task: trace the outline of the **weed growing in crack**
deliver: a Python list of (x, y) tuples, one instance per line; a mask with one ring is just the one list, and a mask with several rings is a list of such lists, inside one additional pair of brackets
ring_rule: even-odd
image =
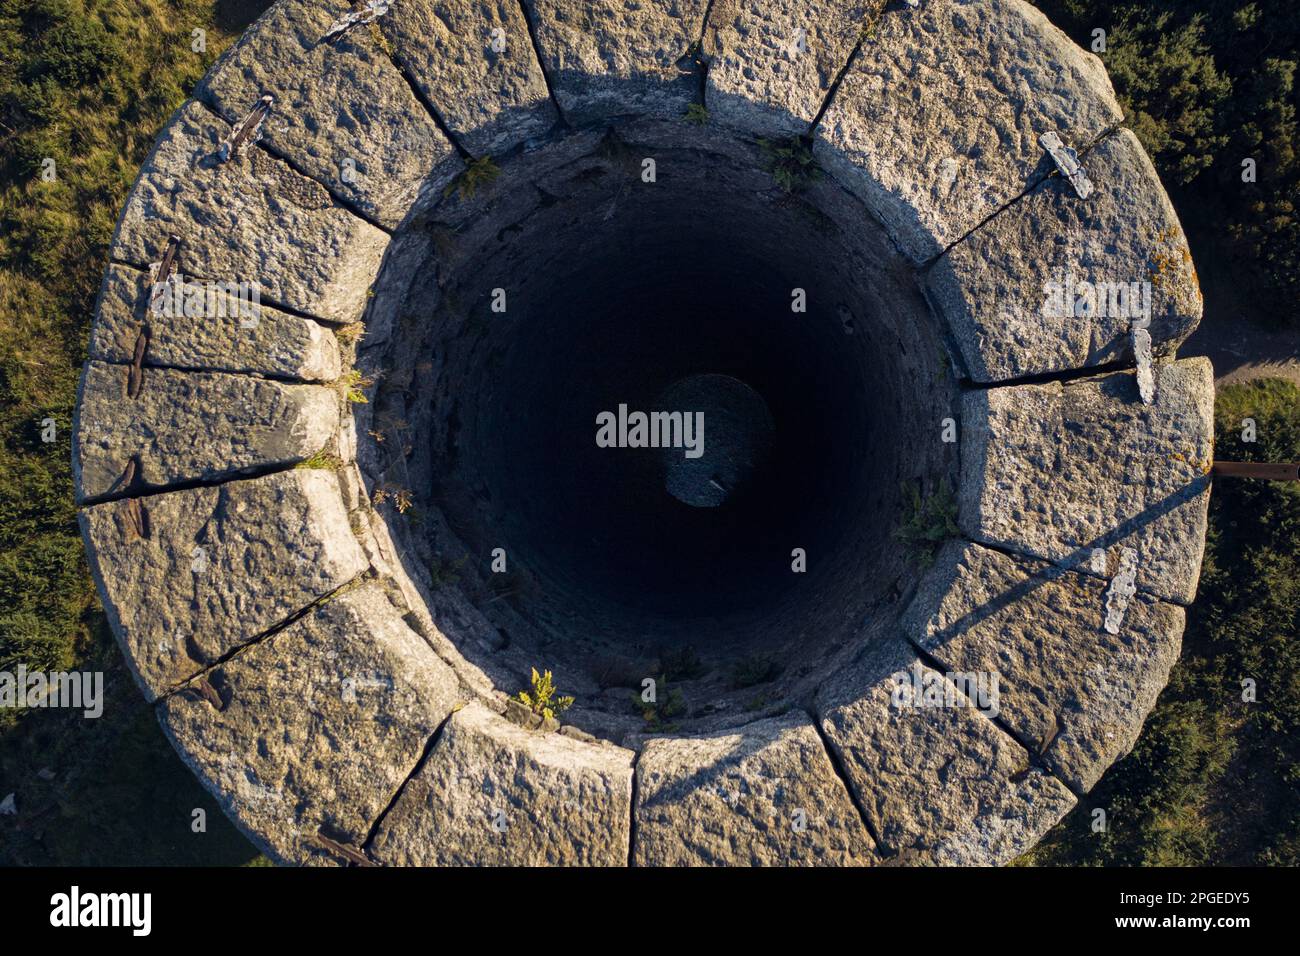
[(557, 696), (551, 671), (547, 670), (540, 674), (534, 666), (531, 671), (531, 688), (517, 692), (516, 699), (526, 705), (532, 713), (551, 720), (572, 706), (575, 701), (574, 696)]
[(903, 482), (902, 487), (905, 502), (903, 521), (893, 532), (893, 536), (907, 545), (924, 568), (933, 563), (935, 554), (942, 542), (960, 533), (956, 522), (958, 507), (956, 499), (946, 479), (941, 479), (934, 493), (923, 499), (919, 483)]
[(814, 159), (810, 142), (796, 136), (787, 139), (775, 140), (760, 138), (759, 143), (768, 161), (768, 170), (780, 188), (788, 194), (803, 190), (821, 177), (821, 171)]
[(709, 123), (709, 111), (703, 104), (697, 103), (689, 103), (683, 118), (687, 121), (701, 126)]
[(675, 688), (669, 688), (666, 675), (661, 674), (655, 683), (655, 699), (647, 701), (640, 692), (632, 695), (633, 705), (644, 721), (646, 730), (654, 732), (671, 732), (677, 729), (677, 724), (671, 722), (673, 718), (683, 715), (686, 711), (685, 701), (681, 691)]
[(443, 195), (448, 198), (455, 191), (462, 200), (473, 198), (479, 189), (496, 179), (500, 173), (500, 169), (490, 157), (484, 156), (470, 162), (462, 173), (444, 188)]

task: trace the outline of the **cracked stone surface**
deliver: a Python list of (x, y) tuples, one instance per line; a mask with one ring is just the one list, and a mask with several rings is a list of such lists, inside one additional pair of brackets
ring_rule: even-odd
[(528, 731), (479, 704), (470, 704), (450, 717), (424, 765), (409, 783), (376, 834), (372, 853), (380, 861), (403, 865), (549, 865), (626, 866), (630, 833), (633, 752), (612, 745), (594, 746), (559, 734)]
[(1095, 577), (1062, 570), (1044, 562), (1010, 556), (969, 543), (953, 541), (943, 547), (933, 568), (926, 574), (902, 622), (908, 637), (951, 672), (994, 672), (1000, 675), (999, 716), (1034, 753), (1043, 755), (1064, 782), (1080, 793), (1091, 789), (1110, 765), (1131, 750), (1178, 656), (1184, 624), (1184, 609), (1141, 594), (1130, 605), (1121, 630), (1112, 636), (1103, 628), (1106, 582)]
[(1086, 571), (1092, 549), (1132, 547), (1139, 555), (1137, 586), (1141, 591), (1185, 605), (1194, 599), (1204, 548), (1213, 447), (1213, 371), (1207, 359), (1195, 358), (1157, 367), (1159, 392), (1153, 405), (1142, 404), (1133, 372), (1121, 372), (1077, 380), (968, 392), (962, 406), (962, 471), (959, 524), (975, 540)]
[[(297, 469), (256, 479), (161, 494), (137, 501), (119, 500), (84, 509), (79, 517), (111, 625), (129, 651), (126, 657), (150, 700), (359, 575), (369, 564), (350, 528), (334, 473), (322, 469)], [(138, 527), (131, 512), (137, 508), (143, 523)]]
[(637, 765), (636, 834), (633, 851), (636, 866), (777, 865), (868, 865), (878, 860), (874, 844), (807, 715), (798, 713), (746, 725), (736, 731), (684, 738), (647, 740)]
[(771, 136), (793, 136), (807, 133), (838, 75), (846, 66), (858, 40), (880, 14), (885, 0), (781, 0), (772, 4), (755, 0), (715, 0), (704, 36), (703, 53), (709, 59), (705, 102), (711, 117), (747, 132)]
[(294, 624), (235, 655), (205, 675), (208, 691), (188, 687), (162, 700), (158, 719), (186, 762), (241, 829), (271, 858), (290, 863), (336, 862), (317, 840), (318, 833), (345, 846), (360, 847), (373, 824), (419, 761), (427, 741), (456, 704), (460, 695), (453, 673), (402, 620), (379, 588), (369, 584), (331, 599)]
[(533, 137), (547, 132), (559, 121), (518, 0), (402, 0), (378, 24), (391, 43), (393, 51), (452, 134), (474, 156), (502, 153)]
[(241, 301), (227, 289), (213, 289), (218, 314), (211, 314), (207, 306), (209, 286), (200, 282), (185, 282), (179, 295), (197, 303), (202, 295), (206, 315), (167, 314), (151, 305), (153, 282), (145, 272), (112, 263), (101, 288), (96, 321), (92, 329), (89, 357), (115, 363), (131, 363), (141, 331), (148, 328), (144, 365), (199, 370), (255, 374), (307, 381), (329, 381), (338, 378), (341, 368), (338, 344), (332, 331), (325, 325), (260, 304), (250, 311), (241, 310)]
[[(1213, 373), (1205, 360), (1173, 361), (1202, 308), (1183, 233), (1149, 160), (1122, 120), (1103, 66), (1021, 0), (928, 0), (917, 9), (873, 0), (593, 0), (407, 0), (327, 46), (316, 42), (348, 0), (280, 0), (217, 64), (159, 136), (123, 209), (98, 305), (74, 423), (74, 468), (83, 534), (112, 629), (176, 750), (253, 843), (277, 862), (316, 865), (998, 865), (1026, 852), (1134, 743), (1174, 663), (1203, 553), (1212, 445)], [(473, 424), (487, 402), (513, 401), (501, 360), (532, 300), (607, 280), (577, 267), (604, 256), (641, 282), (668, 248), (699, 264), (711, 246), (733, 245), (745, 256), (676, 281), (740, 285), (767, 268), (837, 296), (811, 300), (809, 329), (874, 373), (860, 391), (898, 425), (866, 434), (861, 455), (883, 461), (881, 487), (959, 479), (958, 540), (923, 574), (890, 549), (875, 563), (869, 537), (845, 562), (897, 587), (866, 596), (843, 586), (815, 605), (740, 614), (749, 631), (771, 630), (802, 655), (752, 685), (719, 668), (678, 682), (686, 712), (654, 723), (629, 705), (630, 687), (662, 662), (642, 647), (563, 671), (587, 651), (582, 602), (531, 570), (512, 548), (509, 584), (492, 579), (471, 525), (508, 499), (470, 481), (472, 515), (438, 500), (485, 437)], [(1133, 360), (1129, 315), (1043, 315), (1044, 288), (1063, 272), (1089, 282), (1150, 282), (1155, 403), (1143, 405), (1133, 371), (1079, 371)], [(255, 282), (262, 304), (259, 320), (151, 312), (150, 276), (174, 236), (186, 289)], [(806, 133), (825, 103), (812, 148), (823, 174), (785, 191), (760, 140)], [(518, 675), (553, 664), (561, 692), (579, 696), (561, 727), (524, 716)], [(1078, 152), (1096, 191), (1083, 202), (1066, 186), (1039, 142), (1050, 131)], [(221, 164), (217, 149), (264, 91), (276, 97), (261, 137)], [(1106, 593), (1128, 547), (1136, 553), (1136, 588), (1114, 635), (1105, 629)], [(837, 511), (846, 527), (891, 520), (902, 498), (875, 488)], [(456, 146), (497, 162), (499, 176), (465, 192), (443, 189), (463, 167)], [(961, 416), (960, 444), (936, 449), (908, 439), (947, 416)], [(997, 675), (996, 714), (967, 678)], [(509, 314), (489, 310), (492, 286), (509, 289)], [(710, 114), (701, 124), (684, 116), (702, 98)], [(642, 181), (644, 157), (656, 157), (658, 181)], [(1040, 374), (1064, 380), (999, 385)]]
[(522, 0), (529, 11), (541, 57), (562, 112), (571, 123), (581, 124), (622, 114), (652, 115), (679, 119), (696, 96), (699, 81), (679, 64), (701, 37), (707, 0), (648, 0), (630, 5), (620, 0), (598, 0), (577, 4), (563, 0)]
[(128, 398), (130, 367), (93, 361), (87, 364), (82, 382), (75, 434), (74, 475), (81, 500), (128, 491), (120, 482), (130, 460), (138, 459), (135, 480), (148, 488), (234, 477), (249, 470), (295, 464), (321, 450), (334, 435), (339, 425), (339, 393), (330, 387), (294, 384), (223, 373), (181, 372), (168, 369), (145, 369), (138, 397)]
[(183, 238), (178, 270), (187, 276), (225, 282), (256, 282), (265, 301), (329, 321), (350, 322), (358, 319), (365, 305), (367, 289), (389, 240), (387, 234), (337, 204), (323, 186), (299, 174), (258, 146), (246, 147), (228, 163), (217, 162), (218, 145), (231, 134), (231, 126), (192, 100), (174, 115), (146, 161), (128, 199), (110, 252), (112, 258), (144, 268), (162, 259), (171, 234)]
[(452, 145), (443, 135), (368, 26), (354, 27), (330, 43), (321, 40), (333, 22), (353, 8), (349, 0), (280, 0), (220, 58), (195, 91), (195, 96), (237, 127), (260, 96), (270, 93), (275, 99), (270, 116), (261, 129), (261, 143), (368, 216), (390, 228), (397, 227), (424, 190), (439, 191), (463, 167)]
[[(953, 247), (930, 269), (927, 289), (958, 343), (968, 372), (975, 381), (984, 382), (1063, 371), (1133, 358), (1128, 332), (1135, 316), (1124, 311), (1125, 298), (1112, 298), (1101, 285), (1148, 283), (1150, 333), (1159, 353), (1168, 355), (1194, 330), (1202, 314), (1202, 301), (1186, 237), (1153, 167), (1132, 132), (1120, 129), (1083, 157), (1082, 162), (1096, 188), (1088, 200), (1080, 200), (1065, 180), (1055, 175)], [(1054, 283), (1066, 287), (1082, 300), (1078, 306), (1057, 301)]]
[(1075, 149), (1092, 144), (1123, 119), (1101, 60), (1077, 47), (1039, 11), (1020, 0), (927, 0), (919, 9), (888, 10), (864, 44), (817, 129), (816, 157), (862, 199), (887, 227), (902, 250), (919, 263), (935, 257), (1048, 174), (1054, 167), (1037, 141), (1041, 134), (1054, 129)]
[(1022, 853), (1073, 807), (1076, 798), (1058, 781), (1033, 766), (1025, 749), (957, 693), (958, 706), (924, 705), (926, 696), (909, 691), (908, 674), (919, 673), (924, 681), (944, 681), (941, 674), (926, 666), (902, 641), (869, 649), (856, 664), (831, 678), (819, 691), (817, 705), (821, 726), (884, 849), (902, 862), (960, 865), (977, 861), (999, 865)]

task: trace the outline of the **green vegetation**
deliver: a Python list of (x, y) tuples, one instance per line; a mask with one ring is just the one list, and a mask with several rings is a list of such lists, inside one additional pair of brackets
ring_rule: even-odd
[(941, 479), (934, 493), (923, 498), (919, 483), (903, 482), (902, 489), (904, 500), (904, 514), (901, 522), (892, 535), (910, 549), (924, 568), (931, 564), (940, 545), (946, 540), (959, 534), (957, 523), (958, 503), (946, 479)]
[(821, 176), (821, 171), (814, 159), (810, 142), (798, 136), (779, 140), (759, 139), (759, 144), (768, 160), (768, 170), (782, 190), (787, 193), (795, 193), (807, 187)]
[(371, 387), (375, 382), (371, 379), (363, 376), (359, 370), (353, 369), (345, 373), (340, 379), (341, 387), (347, 400), (352, 403), (358, 403), (363, 404), (368, 403), (368, 399), (364, 393), (364, 389)]
[(697, 679), (707, 673), (708, 669), (695, 648), (689, 644), (677, 647), (661, 650), (659, 656), (659, 666), (666, 678), (675, 682)]
[(462, 200), (473, 198), (479, 189), (496, 179), (500, 172), (499, 168), (489, 156), (483, 156), (468, 163), (463, 172), (444, 188), (443, 195), (449, 197), (454, 191)]
[(775, 679), (780, 674), (782, 669), (780, 664), (770, 657), (765, 655), (752, 655), (744, 658), (734, 666), (731, 676), (732, 688), (737, 689), (744, 689), (768, 682)]
[(571, 696), (557, 696), (553, 680), (552, 672), (548, 670), (539, 675), (536, 668), (531, 669), (531, 690), (520, 690), (516, 696), (518, 700), (528, 706), (532, 713), (552, 720), (559, 714), (570, 708), (576, 699)]
[(645, 729), (650, 732), (671, 732), (677, 727), (672, 718), (680, 716), (686, 712), (684, 696), (678, 688), (669, 688), (668, 677), (662, 674), (655, 681), (655, 698), (652, 702), (645, 700), (641, 692), (633, 693), (632, 698), (633, 705), (645, 723)]
[(709, 112), (703, 104), (699, 103), (689, 103), (683, 118), (697, 125), (704, 125), (708, 123), (709, 119)]
[[(0, 668), (104, 670), (107, 700), (104, 716), (94, 721), (54, 711), (0, 711), (0, 798), (15, 791), (19, 816), (0, 818), (0, 862), (116, 864), (236, 863), (256, 856), (172, 752), (138, 692), (105, 625), (86, 566), (72, 499), (69, 439), (76, 388), (110, 236), (128, 190), (158, 132), (219, 54), (260, 10), (255, 3), (166, 0), (0, 0)], [(188, 807), (207, 810), (207, 833), (193, 833)], [(205, 30), (205, 51), (195, 51), (194, 29)]]
[[(1300, 865), (1300, 546), (1300, 485), (1223, 478), (1215, 483), (1211, 500), (1211, 526), (1197, 603), (1189, 610), (1182, 655), (1133, 752), (1117, 764), (1024, 862), (1071, 865)], [(1228, 387), (1219, 393), (1216, 411), (1217, 455), (1228, 460), (1300, 460), (1300, 387), (1272, 379)], [(1256, 421), (1258, 442), (1242, 442), (1244, 418)], [(1093, 809), (1106, 810), (1107, 832), (1092, 832)], [(1256, 700), (1243, 701), (1244, 680), (1254, 681)]]
[[(1188, 230), (1197, 263), (1226, 262), (1234, 279), (1232, 300), (1243, 311), (1270, 323), (1300, 325), (1300, 154), (1297, 150), (1297, 65), (1300, 61), (1300, 6), (1292, 0), (1035, 0), (1036, 5), (1086, 49), (1092, 49), (1094, 30), (1106, 30), (1106, 50), (1098, 53), (1107, 67), (1130, 124), (1152, 156)], [(1254, 159), (1256, 182), (1243, 182), (1243, 161)]]

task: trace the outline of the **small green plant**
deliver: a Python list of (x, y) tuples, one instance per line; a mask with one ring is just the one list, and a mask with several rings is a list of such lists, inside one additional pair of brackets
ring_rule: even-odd
[(312, 469), (333, 470), (341, 467), (343, 463), (341, 458), (325, 449), (323, 449), (294, 466), (300, 469)]
[(343, 326), (336, 329), (334, 333), (335, 337), (340, 344), (349, 345), (358, 342), (365, 334), (364, 323), (357, 321)]
[(547, 670), (540, 674), (534, 666), (531, 672), (531, 690), (520, 690), (515, 697), (528, 707), (532, 713), (548, 719), (554, 719), (556, 715), (571, 707), (575, 699), (571, 696), (557, 696), (551, 671)]
[(345, 373), (340, 380), (346, 399), (352, 403), (369, 403), (363, 390), (373, 385), (374, 381), (370, 378), (364, 377), (360, 371), (355, 368)]
[(500, 175), (500, 169), (489, 156), (483, 156), (470, 162), (462, 173), (444, 188), (443, 194), (445, 198), (456, 191), (461, 199), (473, 198), (479, 188), (495, 180)]
[(429, 564), (430, 585), (435, 588), (456, 583), (460, 580), (458, 572), (468, 559), (468, 554), (453, 561), (440, 557), (435, 557)]
[(805, 188), (820, 177), (821, 171), (814, 159), (810, 143), (799, 136), (780, 140), (760, 139), (759, 143), (768, 159), (768, 170), (784, 192), (793, 193)]
[(959, 535), (959, 530), (956, 521), (958, 510), (956, 499), (946, 479), (941, 479), (934, 493), (923, 499), (919, 483), (903, 482), (902, 489), (904, 500), (904, 514), (902, 523), (893, 532), (894, 537), (908, 545), (914, 552), (922, 565), (928, 567), (932, 562), (939, 546), (944, 540)]
[(742, 659), (732, 668), (732, 684), (735, 689), (742, 689), (769, 682), (777, 677), (783, 669), (776, 661), (765, 655), (751, 655)]
[(632, 694), (633, 705), (644, 721), (647, 730), (658, 731), (673, 731), (676, 727), (671, 718), (682, 715), (686, 710), (685, 700), (680, 690), (669, 687), (667, 677), (662, 673), (655, 682), (655, 699), (651, 701), (644, 700), (643, 691)]
[(704, 125), (708, 123), (709, 119), (709, 111), (703, 104), (697, 103), (689, 103), (684, 118), (687, 121), (699, 125)]
[(660, 651), (659, 660), (660, 667), (667, 679), (674, 681), (690, 680), (703, 676), (708, 669), (693, 646), (687, 645)]

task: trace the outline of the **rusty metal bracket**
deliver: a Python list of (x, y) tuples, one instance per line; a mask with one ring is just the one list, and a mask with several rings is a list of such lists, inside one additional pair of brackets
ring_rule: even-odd
[(1300, 463), (1279, 463), (1215, 461), (1210, 472), (1215, 477), (1250, 478), (1273, 481), (1300, 481)]

